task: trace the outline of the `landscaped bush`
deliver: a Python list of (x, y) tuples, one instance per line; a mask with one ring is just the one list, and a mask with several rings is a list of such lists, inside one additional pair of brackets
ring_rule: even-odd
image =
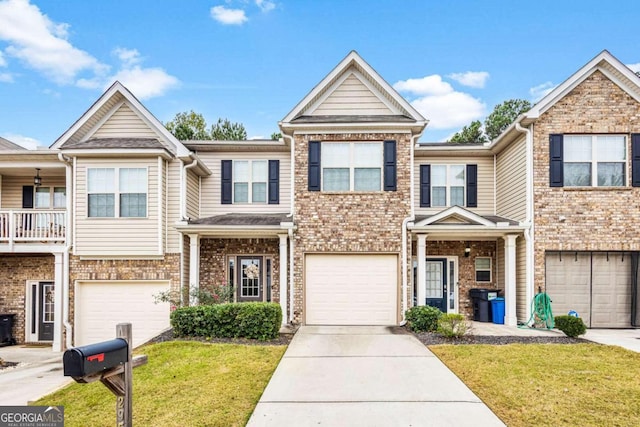
[(277, 337), (282, 321), (282, 312), (279, 304), (273, 303), (253, 302), (255, 303), (234, 303), (211, 305), (205, 305), (179, 308), (171, 313), (171, 323), (175, 337), (232, 338), (247, 338), (263, 340), (273, 339)]
[(463, 336), (469, 331), (469, 325), (462, 314), (446, 313), (441, 316), (438, 320), (437, 333), (445, 337), (452, 338), (458, 338)]
[(567, 315), (554, 316), (555, 325), (558, 329), (565, 333), (567, 336), (575, 338), (586, 333), (586, 326), (581, 318)]
[(443, 313), (438, 308), (430, 306), (415, 306), (406, 311), (406, 319), (411, 330), (418, 332), (436, 332), (438, 325), (438, 320)]

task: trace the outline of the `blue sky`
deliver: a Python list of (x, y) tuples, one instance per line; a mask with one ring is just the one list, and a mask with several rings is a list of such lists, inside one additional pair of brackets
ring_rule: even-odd
[(0, 135), (24, 146), (50, 145), (89, 108), (115, 78), (125, 84), (159, 120), (166, 122), (179, 112), (192, 109), (203, 114), (210, 124), (221, 117), (245, 124), (249, 137), (268, 137), (277, 130), (277, 123), (341, 60), (354, 49), (431, 122), (421, 141), (442, 141), (473, 119), (483, 120), (495, 105), (509, 98), (526, 98), (534, 102), (605, 48), (634, 70), (640, 69), (640, 41), (637, 34), (640, 4), (637, 0), (606, 2), (589, 0), (518, 2), (513, 1), (283, 0), (137, 0), (83, 1), (69, 0), (0, 0)]

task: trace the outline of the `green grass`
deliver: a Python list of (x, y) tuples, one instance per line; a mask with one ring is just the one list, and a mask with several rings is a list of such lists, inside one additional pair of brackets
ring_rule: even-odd
[[(137, 426), (244, 426), (248, 420), (285, 350), (286, 346), (274, 346), (219, 344), (174, 341), (146, 346), (135, 353), (148, 355), (148, 364), (134, 369), (133, 423)], [(63, 405), (65, 409), (65, 426), (113, 426), (115, 422), (115, 396), (99, 382), (87, 384), (73, 384), (34, 403), (36, 405)]]
[(535, 345), (512, 344), (502, 346), (480, 345), (442, 345), (428, 347), (460, 378), (509, 426), (640, 426), (640, 354), (617, 347), (592, 344), (562, 345), (551, 344)]

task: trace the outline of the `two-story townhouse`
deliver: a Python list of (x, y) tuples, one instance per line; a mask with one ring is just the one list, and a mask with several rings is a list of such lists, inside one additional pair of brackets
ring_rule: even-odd
[(638, 129), (640, 88), (637, 76), (605, 51), (539, 102), (492, 143), (463, 145), (417, 143), (428, 122), (355, 52), (349, 53), (279, 124), (284, 137), (279, 141), (177, 141), (126, 88), (116, 82), (48, 150), (28, 151), (9, 145), (0, 154), (2, 228), (0, 232), (1, 269), (0, 310), (17, 313), (15, 336), (21, 341), (54, 341), (54, 349), (109, 338), (116, 322), (133, 321), (139, 343), (168, 326), (169, 304), (155, 304), (152, 296), (167, 289), (180, 292), (183, 303), (193, 303), (192, 290), (231, 284), (236, 301), (274, 301), (282, 306), (283, 323), (401, 325), (407, 307), (427, 304), (471, 317), (474, 312), (468, 290), (476, 287), (501, 289), (506, 299), (505, 323), (527, 322), (536, 289), (551, 293), (556, 313), (575, 308), (591, 327), (636, 325), (638, 248), (635, 226), (636, 184), (640, 163)]

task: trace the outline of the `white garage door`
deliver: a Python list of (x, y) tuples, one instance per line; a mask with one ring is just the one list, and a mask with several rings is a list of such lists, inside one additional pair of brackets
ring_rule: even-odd
[(588, 327), (599, 328), (631, 327), (631, 257), (629, 253), (616, 252), (604, 253), (600, 252), (586, 253), (562, 252), (547, 253), (546, 260), (546, 291), (552, 299), (552, 307), (554, 315), (567, 314), (569, 310), (575, 310), (580, 316)]
[(305, 256), (305, 293), (306, 323), (311, 325), (397, 325), (397, 300), (398, 288), (397, 255), (324, 255), (314, 254)]
[(116, 327), (117, 323), (132, 323), (133, 346), (140, 345), (156, 335), (163, 330), (169, 327), (170, 308), (168, 303), (155, 304), (153, 295), (169, 289), (169, 282), (163, 281), (159, 282), (133, 281), (113, 281), (109, 282), (81, 282), (76, 286), (75, 307), (75, 346), (90, 344), (115, 338)]

